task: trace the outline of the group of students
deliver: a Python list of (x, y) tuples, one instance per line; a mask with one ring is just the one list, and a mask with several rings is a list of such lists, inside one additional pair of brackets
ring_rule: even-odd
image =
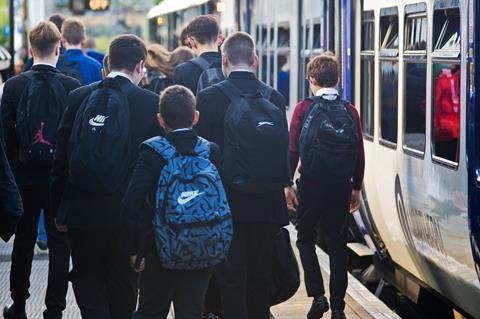
[[(297, 105), (288, 131), (285, 99), (280, 93), (258, 80), (255, 75), (258, 64), (253, 37), (243, 32), (234, 32), (223, 41), (216, 18), (201, 15), (191, 21), (184, 31), (184, 41), (197, 56), (175, 66), (171, 64), (175, 53), (158, 54), (159, 47), (147, 46), (135, 35), (120, 35), (112, 40), (104, 65), (104, 80), (84, 82), (93, 79), (82, 73), (82, 83), (71, 74), (62, 74), (57, 67), (63, 42), (66, 60), (82, 70), (91, 70), (73, 53), (85, 35), (68, 39), (69, 18), (60, 29), (50, 22), (41, 22), (30, 30), (29, 37), (34, 64), (32, 69), (6, 82), (1, 105), (1, 115), (7, 155), (23, 200), (24, 211), (15, 233), (10, 282), (12, 305), (3, 310), (6, 319), (24, 318), (39, 212), (44, 208), (49, 250), (49, 271), (44, 318), (61, 318), (70, 280), (82, 318), (166, 318), (173, 302), (176, 318), (270, 319), (272, 266), (275, 237), (289, 221), (289, 214), (297, 214), (298, 244), (308, 295), (314, 299), (306, 318), (320, 318), (332, 306), (332, 318), (344, 318), (344, 300), (347, 284), (347, 218), (349, 212), (358, 209), (364, 166), (363, 147), (358, 113), (352, 105), (340, 100), (336, 87), (338, 80), (338, 63), (334, 55), (327, 53), (316, 57), (309, 63), (307, 73), (314, 96)], [(326, 298), (315, 248), (318, 225), (331, 258), (330, 306)], [(300, 159), (298, 198), (292, 182)], [(171, 73), (171, 83), (159, 85), (151, 85), (152, 80), (168, 78)], [(148, 79), (145, 69), (156, 74)], [(69, 273), (70, 255), (73, 266)]]

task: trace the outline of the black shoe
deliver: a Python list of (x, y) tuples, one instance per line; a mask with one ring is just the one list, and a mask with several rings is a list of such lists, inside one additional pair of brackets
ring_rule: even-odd
[(329, 310), (329, 305), (327, 300), (325, 296), (320, 296), (322, 297), (315, 298), (312, 303), (312, 305), (307, 315), (307, 319), (318, 319), (322, 318), (323, 314)]
[(14, 305), (10, 305), (12, 306), (6, 306), (3, 311), (3, 313), (4, 319), (27, 319), (27, 317), (26, 313), (24, 309), (19, 311), (20, 310), (15, 309)]
[(331, 315), (331, 319), (346, 319), (346, 318), (345, 314), (343, 310), (334, 310)]
[(36, 243), (37, 247), (42, 251), (46, 251), (48, 248), (48, 246), (47, 241), (43, 240), (39, 240), (39, 238)]

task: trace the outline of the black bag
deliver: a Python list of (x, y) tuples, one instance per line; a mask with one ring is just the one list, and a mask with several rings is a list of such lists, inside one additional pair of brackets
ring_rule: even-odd
[(228, 80), (216, 85), (231, 101), (224, 117), (224, 172), (226, 181), (237, 190), (249, 193), (262, 193), (282, 189), (290, 184), (290, 178), (288, 160), (288, 127), (285, 113), (269, 101), (273, 89), (262, 83), (255, 95), (244, 95)]
[(50, 166), (54, 155), (58, 126), (66, 106), (66, 91), (54, 72), (27, 71), (21, 75), (29, 79), (29, 81), (24, 89), (19, 101), (16, 117), (16, 129), (18, 141), (18, 159), (20, 163), (30, 166)]
[(300, 285), (300, 273), (297, 260), (292, 248), (288, 230), (283, 227), (276, 236), (273, 251), (272, 271), (273, 279), (273, 283), (270, 300), (271, 306), (277, 305), (290, 299), (297, 291)]
[(68, 61), (67, 57), (64, 54), (60, 55), (59, 61), (60, 71), (64, 74), (68, 76), (72, 77), (76, 79), (83, 85), (84, 83), (83, 77), (80, 71), (80, 66), (78, 62), (79, 61)]
[(115, 193), (129, 176), (130, 168), (133, 162), (132, 155), (132, 147), (130, 123), (130, 108), (127, 96), (129, 84), (120, 85), (115, 79), (105, 79), (84, 99), (76, 116), (70, 140), (70, 180), (74, 186), (86, 191), (97, 193)]
[(302, 177), (313, 180), (323, 180), (340, 182), (350, 180), (354, 173), (358, 152), (358, 141), (359, 137), (355, 121), (352, 113), (348, 108), (348, 102), (339, 99), (333, 100), (328, 100), (321, 97), (313, 97), (309, 112), (306, 115), (299, 139), (299, 147), (302, 171)]
[(221, 81), (225, 80), (225, 77), (221, 68), (222, 67), (216, 67), (212, 64), (202, 57), (198, 57), (189, 61), (194, 64), (202, 70), (202, 72), (199, 78), (197, 83), (197, 87), (196, 96), (198, 96), (199, 92), (206, 88), (207, 88), (221, 82)]

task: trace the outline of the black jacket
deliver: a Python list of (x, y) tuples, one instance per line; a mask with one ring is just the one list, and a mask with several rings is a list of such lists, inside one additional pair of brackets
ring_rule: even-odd
[[(1, 115), (7, 154), (11, 166), (18, 185), (49, 185), (49, 179), (50, 167), (41, 168), (22, 165), (17, 161), (18, 143), (15, 126), (18, 105), (24, 89), (30, 80), (26, 77), (22, 75), (18, 75), (8, 80), (5, 84), (1, 104)], [(36, 65), (31, 68), (31, 71), (46, 72), (54, 73), (62, 84), (67, 94), (71, 91), (79, 87), (80, 83), (75, 79), (62, 74), (56, 69), (51, 66), (45, 65)]]
[[(198, 81), (202, 72), (203, 72), (198, 66), (191, 62), (187, 61), (177, 66), (174, 71), (173, 76), (173, 83), (175, 84), (182, 85), (188, 88), (196, 95)], [(221, 67), (221, 53), (217, 52), (206, 52), (200, 55), (208, 61), (213, 64), (214, 67)]]
[[(260, 194), (246, 194), (234, 190), (225, 185), (234, 221), (247, 222), (264, 222), (282, 225), (288, 224), (288, 217), (285, 196), (283, 191), (278, 191)], [(197, 109), (200, 113), (200, 119), (195, 129), (199, 135), (219, 145), (223, 152), (224, 138), (224, 116), (229, 105), (230, 101), (217, 87), (210, 87), (200, 92), (197, 98)], [(252, 72), (232, 72), (229, 76), (226, 81), (231, 81), (243, 94), (253, 94), (257, 92), (260, 82)], [(279, 92), (274, 91), (271, 96), (270, 101), (283, 111), (285, 111), (285, 99)]]
[[(115, 194), (103, 195), (82, 191), (74, 187), (68, 180), (69, 149), (68, 144), (76, 114), (81, 104), (91, 91), (92, 87), (84, 86), (72, 92), (68, 98), (67, 108), (60, 124), (55, 157), (52, 170), (51, 201), (53, 213), (57, 218), (57, 224), (67, 224), (69, 228), (78, 229), (119, 228), (122, 210), (121, 201), (128, 184), (128, 175), (125, 179), (125, 185)], [(145, 140), (154, 136), (162, 135), (163, 131), (158, 124), (156, 116), (158, 110), (159, 96), (135, 85), (126, 78), (118, 76), (114, 79), (107, 79), (103, 81), (117, 81), (131, 86), (127, 95), (130, 105), (132, 144), (139, 145)], [(131, 158), (137, 158), (137, 149), (135, 148)]]
[[(153, 243), (152, 222), (154, 211), (154, 201), (160, 174), (166, 163), (165, 159), (145, 144), (140, 147), (140, 153), (124, 200), (125, 210), (125, 218), (124, 220), (125, 230), (123, 234), (122, 246), (129, 255), (138, 254), (142, 254), (153, 251)], [(192, 153), (198, 138), (195, 130), (171, 132), (166, 137), (179, 153)], [(211, 142), (210, 160), (218, 167), (220, 167), (221, 155), (219, 147), (215, 144)], [(146, 198), (149, 198), (148, 204)]]

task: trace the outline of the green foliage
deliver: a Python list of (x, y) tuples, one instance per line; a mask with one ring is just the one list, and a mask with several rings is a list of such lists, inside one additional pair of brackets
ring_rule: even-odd
[(9, 25), (8, 10), (8, 4), (7, 0), (0, 0), (0, 44), (4, 45), (8, 43), (8, 36), (4, 34), (4, 29)]

